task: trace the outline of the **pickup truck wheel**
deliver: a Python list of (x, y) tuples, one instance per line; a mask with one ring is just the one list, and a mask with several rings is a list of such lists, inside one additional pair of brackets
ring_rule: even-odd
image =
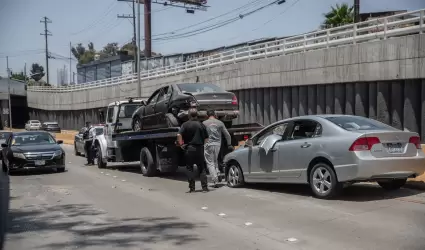
[(174, 127), (179, 127), (179, 123), (177, 118), (172, 114), (171, 113), (167, 113), (166, 115), (165, 113), (167, 124), (169, 128)]
[(148, 148), (144, 147), (145, 148), (142, 148), (140, 155), (140, 165), (142, 174), (147, 177), (151, 177), (156, 175), (158, 171), (155, 165), (155, 163), (151, 154)]
[(142, 130), (142, 122), (139, 116), (135, 116), (133, 122), (133, 131), (138, 132)]
[(102, 169), (107, 167), (107, 163), (103, 161), (103, 157), (100, 145), (97, 145), (96, 152), (97, 150), (97, 164), (99, 169)]
[(378, 181), (378, 184), (384, 189), (390, 191), (397, 190), (399, 189), (406, 184), (407, 179), (394, 179), (396, 180), (384, 181)]

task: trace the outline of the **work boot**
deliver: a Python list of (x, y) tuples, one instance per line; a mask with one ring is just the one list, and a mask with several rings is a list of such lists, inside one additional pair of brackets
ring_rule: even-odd
[(205, 193), (209, 192), (210, 190), (209, 191), (208, 187), (204, 187), (203, 189), (202, 187), (202, 192)]

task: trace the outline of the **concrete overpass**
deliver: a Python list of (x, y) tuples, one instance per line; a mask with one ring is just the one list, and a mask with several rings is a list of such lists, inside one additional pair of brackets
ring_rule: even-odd
[[(232, 60), (223, 59), (227, 55), (220, 55), (219, 61), (212, 57), (197, 61), (195, 66), (185, 65), (183, 69), (176, 70), (166, 69), (159, 73), (151, 72), (143, 75), (142, 88), (142, 96), (147, 97), (156, 89), (163, 85), (175, 82), (214, 82), (227, 90), (235, 92), (238, 96), (241, 114), (236, 123), (257, 122), (268, 124), (282, 118), (300, 115), (322, 113), (337, 113), (354, 114), (374, 118), (399, 128), (419, 132), (425, 139), (425, 43), (424, 26), (424, 10), (416, 11), (417, 17), (410, 20), (395, 19), (401, 15), (374, 20), (378, 24), (370, 25), (372, 21), (322, 31), (325, 35), (319, 33), (302, 35), (300, 39), (294, 38), (268, 44), (258, 49), (252, 48), (241, 57), (235, 52)], [(31, 119), (58, 120), (63, 128), (76, 128), (82, 126), (85, 120), (98, 121), (98, 110), (114, 100), (136, 95), (136, 86), (137, 82), (133, 76), (129, 76), (123, 81), (89, 85), (70, 89), (32, 89), (27, 93)], [(335, 29), (341, 29), (334, 33)]]

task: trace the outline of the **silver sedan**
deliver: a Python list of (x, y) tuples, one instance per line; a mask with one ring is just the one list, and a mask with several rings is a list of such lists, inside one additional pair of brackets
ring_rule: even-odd
[(331, 198), (340, 192), (344, 184), (366, 181), (377, 181), (382, 188), (389, 190), (400, 189), (406, 182), (407, 178), (413, 178), (425, 172), (425, 155), (421, 149), (420, 139), (418, 133), (402, 131), (377, 121), (359, 116), (335, 115), (315, 115), (298, 117), (280, 121), (268, 126), (246, 141), (245, 145), (227, 155), (224, 160), (226, 167), (226, 177), (229, 187), (239, 187), (245, 182), (303, 183), (310, 185), (314, 195), (319, 198)]

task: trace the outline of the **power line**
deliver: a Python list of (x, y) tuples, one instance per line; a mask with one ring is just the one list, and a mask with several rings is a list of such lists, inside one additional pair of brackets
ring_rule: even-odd
[(72, 33), (71, 32), (71, 36), (73, 36), (81, 33), (91, 29), (94, 27), (102, 21), (103, 21), (106, 16), (113, 10), (116, 4), (115, 0), (112, 1), (110, 5), (109, 5), (104, 13), (100, 15), (100, 18), (99, 18), (91, 23), (91, 24), (79, 31)]
[(197, 35), (213, 30), (230, 24), (246, 17), (264, 9), (273, 5), (281, 1), (277, 0), (276, 0), (272, 2), (264, 5), (248, 12), (243, 14), (240, 14), (236, 17), (211, 25), (207, 26), (187, 32), (175, 35), (165, 37), (161, 37), (153, 40), (165, 40), (176, 39), (185, 38), (191, 36)]
[(187, 26), (171, 31), (154, 35), (154, 36), (158, 36), (170, 34), (174, 34), (176, 32), (190, 28), (206, 23), (219, 18), (225, 16), (229, 14), (233, 14), (236, 11), (244, 9), (250, 6), (251, 5), (259, 5), (257, 4), (269, 0), (254, 0), (244, 5), (219, 15), (206, 20), (192, 25)]

